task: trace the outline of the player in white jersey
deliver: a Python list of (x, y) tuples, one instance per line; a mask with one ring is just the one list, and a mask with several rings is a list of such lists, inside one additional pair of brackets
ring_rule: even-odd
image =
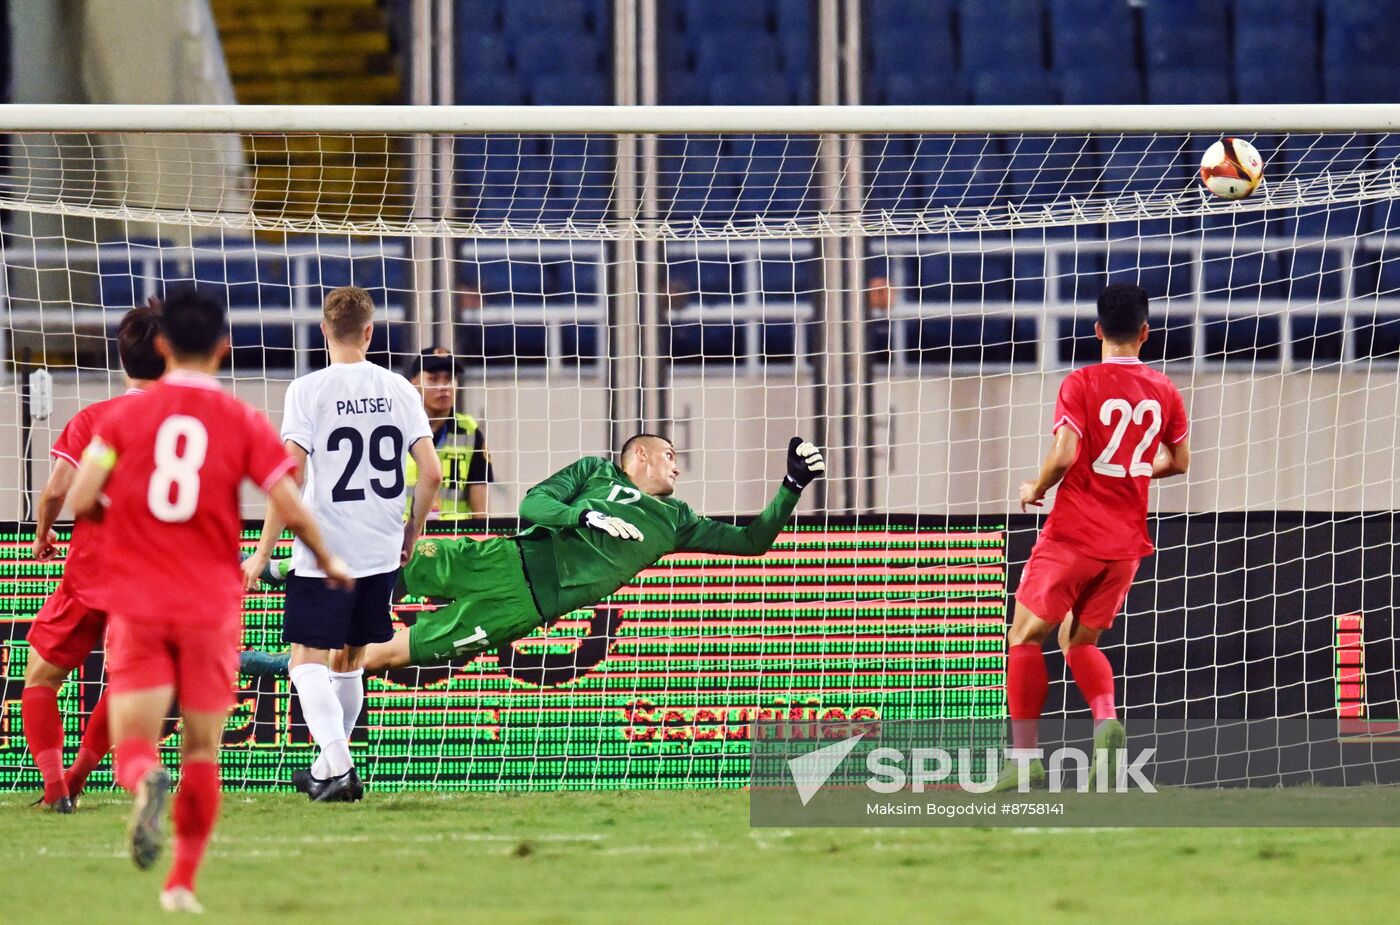
[[(327, 294), (321, 326), (331, 365), (293, 381), (287, 391), (281, 437), (299, 466), (304, 498), (325, 533), (341, 551), (357, 586), (350, 593), (328, 589), (310, 551), (297, 539), (286, 590), (284, 640), (291, 645), (290, 677), (320, 754), (304, 784), (312, 801), (356, 801), (364, 793), (347, 745), (363, 704), (363, 658), (366, 645), (391, 639), (390, 602), (399, 567), (407, 562), (432, 506), (442, 475), (431, 428), (416, 390), (407, 380), (366, 360), (372, 329), (373, 303), (367, 291), (347, 286)], [(244, 564), (245, 577), (250, 585), (265, 567), (284, 526), (269, 512), (256, 552)], [(405, 451), (413, 457), (419, 471), (409, 520), (404, 522)]]

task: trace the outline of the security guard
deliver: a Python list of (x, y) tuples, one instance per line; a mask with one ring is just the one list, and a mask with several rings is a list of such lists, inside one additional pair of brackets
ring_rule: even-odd
[[(409, 360), (401, 372), (419, 389), (433, 431), (436, 448), (443, 468), (443, 481), (437, 497), (437, 509), (429, 516), (443, 519), (457, 519), (486, 516), (488, 488), (494, 476), (482, 429), (472, 415), (456, 412), (456, 364), (451, 355), (442, 347), (428, 347)], [(409, 459), (405, 468), (410, 497), (417, 477), (417, 466)]]

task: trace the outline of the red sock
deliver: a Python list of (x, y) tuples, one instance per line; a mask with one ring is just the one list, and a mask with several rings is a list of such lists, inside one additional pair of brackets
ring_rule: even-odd
[(195, 879), (219, 810), (221, 798), (218, 764), (209, 760), (183, 763), (179, 788), (173, 807), (174, 839), (174, 861), (165, 885), (166, 890), (178, 887), (194, 890)]
[(1038, 725), (1048, 690), (1048, 676), (1041, 644), (1025, 643), (1010, 647), (1007, 670), (1007, 698), (1012, 730), (1012, 746), (1018, 749), (1035, 749), (1038, 742)]
[(1095, 644), (1070, 646), (1066, 654), (1068, 664), (1076, 683), (1090, 707), (1095, 721), (1115, 719), (1116, 715), (1113, 672), (1107, 658)]
[(115, 751), (115, 770), (118, 784), (126, 790), (134, 792), (147, 773), (160, 762), (155, 743), (143, 739), (131, 738), (117, 743)]
[(21, 697), (21, 715), (26, 742), (42, 777), (44, 802), (50, 803), (69, 795), (64, 781), (62, 748), (63, 744), (62, 718), (57, 707), (57, 690), (44, 686), (30, 686), (23, 689)]
[(89, 775), (111, 749), (110, 732), (107, 719), (107, 709), (108, 699), (105, 691), (100, 697), (88, 719), (78, 753), (66, 776), (66, 785), (71, 795), (82, 790)]

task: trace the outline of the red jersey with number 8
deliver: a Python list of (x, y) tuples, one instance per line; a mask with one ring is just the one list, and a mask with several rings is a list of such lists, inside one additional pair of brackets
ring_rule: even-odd
[(145, 394), (125, 400), (99, 421), (94, 438), (114, 450), (117, 460), (104, 490), (109, 501), (100, 535), (104, 581), (100, 592), (102, 609), (131, 620), (219, 623), (238, 619), (243, 590), (239, 553), (241, 522), (239, 488), (246, 477), (265, 491), (295, 466), (270, 423), (253, 408), (224, 391), (212, 377), (177, 369), (168, 374)]
[(1079, 454), (1058, 488), (1042, 537), (1070, 544), (1093, 558), (1104, 560), (1140, 558), (1153, 552), (1146, 521), (1152, 464), (1160, 444), (1175, 445), (1186, 439), (1189, 423), (1181, 394), (1168, 377), (1133, 358), (1112, 358), (1102, 363), (1076, 370), (1061, 383), (1051, 433), (1070, 426), (1080, 437)]

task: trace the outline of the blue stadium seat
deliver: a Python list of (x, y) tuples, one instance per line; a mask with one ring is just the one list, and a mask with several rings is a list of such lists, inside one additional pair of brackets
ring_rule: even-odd
[(459, 104), (492, 105), (519, 105), (525, 103), (525, 88), (522, 80), (514, 76), (484, 73), (476, 74), (467, 74), (459, 71), (457, 76), (455, 101)]
[(291, 305), (291, 291), (285, 260), (260, 260), (252, 256), (229, 258), (224, 252), (224, 247), (238, 242), (214, 240), (210, 242), (196, 242), (193, 246), (193, 280), (197, 285), (214, 287), (230, 308), (253, 308)]
[(1339, 300), (1343, 294), (1343, 259), (1339, 249), (1297, 248), (1287, 248), (1281, 256), (1284, 296), (1294, 303)]
[(1182, 68), (1156, 67), (1147, 73), (1147, 96), (1149, 104), (1224, 104), (1232, 102), (1231, 77), (1224, 64), (1208, 67)]
[(570, 73), (550, 73), (537, 76), (532, 83), (530, 97), (533, 105), (598, 105), (611, 103), (611, 85), (608, 79), (597, 73), (574, 72)]
[(731, 31), (702, 33), (695, 37), (694, 51), (695, 69), (698, 73), (723, 76), (775, 73), (781, 71), (781, 56), (776, 39), (770, 33), (735, 29)]
[(924, 304), (947, 302), (1009, 302), (1013, 301), (1042, 302), (1044, 298), (1044, 254), (1024, 253), (1015, 256), (1010, 252), (957, 252), (929, 255), (917, 260), (914, 286)]
[(1264, 251), (1245, 247), (1218, 254), (1205, 253), (1202, 262), (1203, 298), (1214, 301), (1227, 301), (1246, 304), (1265, 299), (1283, 298), (1287, 296), (1286, 275), (1280, 250)]
[(1100, 149), (1104, 157), (1101, 194), (1108, 197), (1123, 195), (1179, 192), (1186, 184), (1187, 180), (1183, 157), (1179, 150), (1180, 142), (1176, 139), (1157, 136), (1130, 135), (1119, 137), (1104, 137), (1099, 140)]
[(913, 145), (909, 139), (897, 136), (873, 136), (867, 139), (863, 147), (864, 175), (869, 188), (865, 209), (877, 211), (920, 208), (928, 201), (924, 177), (915, 170), (916, 162)]
[(478, 32), (498, 31), (501, 24), (501, 10), (505, 4), (504, 0), (454, 0), (453, 17), (454, 28), (461, 36), (463, 28)]
[(1087, 198), (1096, 191), (1101, 171), (1101, 161), (1088, 136), (1029, 136), (1009, 140), (1008, 183), (1007, 194), (1017, 203), (1041, 205), (1056, 201)]
[(1110, 250), (1107, 265), (1107, 279), (1109, 283), (1131, 283), (1143, 286), (1151, 299), (1180, 298), (1190, 295), (1194, 290), (1194, 257), (1185, 250), (1177, 253), (1141, 252), (1135, 241), (1129, 240)]
[(543, 267), (538, 258), (513, 260), (505, 257), (492, 257), (479, 263), (478, 278), (483, 304), (488, 306), (536, 304), (544, 301)]
[(1052, 33), (1052, 54), (1056, 70), (1066, 67), (1093, 65), (1103, 71), (1107, 79), (1114, 79), (1118, 74), (1134, 73), (1137, 69), (1132, 31), (1124, 33), (1102, 26), (1089, 25), (1064, 28), (1057, 27)]
[(1057, 68), (1057, 77), (1060, 88), (1061, 101), (1067, 105), (1119, 105), (1142, 104), (1145, 100), (1142, 77), (1137, 70), (1109, 73), (1086, 66), (1086, 70)]
[(812, 6), (808, 0), (776, 0), (775, 9), (777, 28), (777, 37), (782, 55), (784, 71), (790, 74), (810, 74), (813, 70), (812, 62), (815, 56), (816, 29), (812, 14)]
[[(1329, 62), (1324, 60), (1323, 71), (1323, 95), (1326, 103), (1392, 103), (1400, 98), (1400, 66), (1393, 64), (1372, 64), (1356, 59)], [(1393, 34), (1400, 35), (1400, 29)]]
[(1151, 0), (1143, 9), (1143, 42), (1147, 59), (1149, 84), (1156, 68), (1225, 67), (1229, 62), (1228, 5), (1220, 0)]
[(1055, 70), (1070, 67), (1086, 67), (1092, 62), (1106, 70), (1123, 72), (1136, 69), (1135, 50), (1136, 39), (1131, 5), (1125, 0), (1050, 0), (1048, 8), (1050, 19), (1051, 56)]
[(1248, 60), (1237, 58), (1234, 71), (1235, 101), (1240, 103), (1261, 104), (1292, 103), (1313, 103), (1321, 101), (1323, 94), (1319, 70), (1315, 66), (1299, 67), (1284, 59), (1273, 60), (1256, 58)]
[(573, 259), (552, 261), (545, 264), (543, 270), (543, 285), (548, 301), (578, 303), (596, 302), (600, 292), (599, 279), (601, 268), (599, 264), (582, 257)]
[(1048, 5), (1052, 31), (1079, 29), (1106, 29), (1123, 36), (1131, 45), (1134, 26), (1133, 21), (1133, 9), (1137, 4), (1132, 0), (1049, 0)]
[[(592, 31), (593, 24), (590, 20), (589, 9), (583, 0), (550, 0), (546, 2), (522, 2), (516, 1), (502, 4), (502, 25), (504, 31), (522, 37), (540, 32), (559, 31), (580, 33)], [(596, 30), (606, 33), (606, 28)]]
[(721, 141), (715, 137), (692, 136), (684, 139), (662, 139), (659, 145), (662, 208), (673, 217), (707, 217), (732, 214), (736, 189), (728, 176), (721, 173)]
[(913, 73), (894, 73), (883, 76), (884, 88), (875, 88), (875, 101), (888, 105), (959, 105), (966, 102), (967, 94), (960, 78), (952, 72), (929, 71)]
[(351, 257), (323, 253), (310, 263), (308, 276), (311, 289), (310, 302), (319, 306), (328, 290), (352, 284), (369, 290), (377, 305), (392, 305), (401, 307), (405, 300), (411, 276), (411, 262), (404, 258), (380, 254), (371, 254)]
[(709, 97), (713, 105), (783, 105), (791, 103), (794, 95), (791, 85), (786, 78), (779, 74), (751, 73), (719, 73), (711, 78)]
[(882, 31), (871, 37), (872, 60), (869, 67), (872, 73), (892, 75), (951, 74), (955, 72), (955, 50), (951, 33), (945, 30), (923, 31)]
[(950, 29), (954, 5), (953, 0), (870, 0), (868, 7), (868, 17), (865, 21), (867, 33), (874, 34), (883, 31), (921, 31), (931, 29)]
[(661, 75), (658, 92), (661, 103), (672, 105), (706, 105), (710, 103), (709, 81), (703, 76), (687, 71), (671, 71)]
[(984, 207), (992, 204), (1001, 193), (1006, 179), (1004, 160), (999, 154), (993, 139), (964, 136), (925, 136), (918, 139), (914, 155), (916, 167), (928, 189), (927, 207)]
[(997, 71), (1013, 61), (1021, 69), (1032, 70), (1045, 67), (1044, 52), (1043, 8), (1041, 0), (1003, 0), (994, 4), (981, 0), (962, 0), (960, 7), (960, 25), (961, 67), (964, 71)]
[(601, 71), (602, 51), (601, 43), (594, 41), (591, 36), (557, 32), (539, 32), (519, 36), (515, 45), (515, 58), (519, 72), (530, 77), (537, 77), (545, 74), (568, 73), (574, 74), (597, 73)]
[(1060, 101), (1053, 73), (1036, 70), (1009, 70), (978, 71), (971, 79), (973, 104), (1024, 105), (1053, 105)]
[(462, 35), (460, 30), (454, 47), (455, 65), (459, 72), (494, 74), (507, 74), (510, 70), (507, 45), (500, 33), (472, 31)]
[(727, 156), (732, 159), (737, 173), (743, 178), (739, 198), (739, 212), (778, 217), (797, 214), (803, 210), (814, 187), (817, 162), (817, 139), (800, 137), (772, 138), (759, 137), (755, 139), (731, 139), (726, 144)]
[(719, 33), (732, 29), (736, 31), (767, 30), (770, 13), (770, 4), (764, 0), (684, 0), (684, 19), (686, 31), (692, 34), (704, 31)]
[(1324, 20), (1322, 52), (1324, 67), (1359, 65), (1362, 71), (1368, 65), (1390, 65), (1394, 55), (1395, 36), (1400, 35), (1400, 4), (1370, 0), (1324, 0), (1323, 7)]

